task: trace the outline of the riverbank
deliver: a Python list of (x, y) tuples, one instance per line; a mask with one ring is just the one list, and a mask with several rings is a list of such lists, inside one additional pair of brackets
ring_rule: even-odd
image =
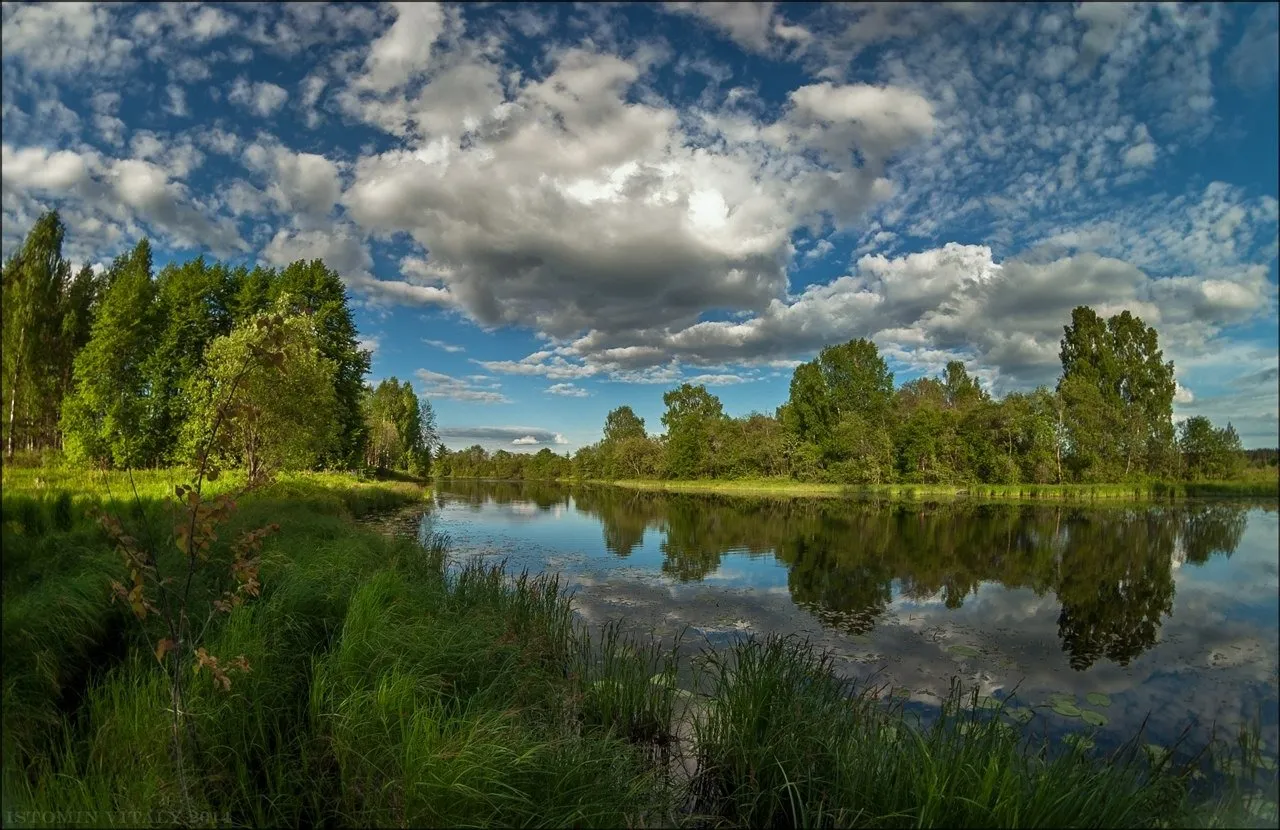
[(983, 484), (961, 486), (924, 484), (853, 485), (800, 482), (787, 479), (757, 479), (753, 480), (706, 480), (700, 481), (646, 480), (589, 481), (580, 483), (617, 486), (640, 490), (729, 495), (755, 495), (776, 497), (914, 500), (963, 499), (991, 501), (1152, 501), (1189, 498), (1280, 498), (1280, 480), (1261, 479), (1223, 482), (1161, 482), (1137, 484), (997, 485)]
[[(278, 523), (262, 547), (261, 596), (215, 619), (203, 641), (210, 654), (247, 664), (223, 689), (206, 673), (196, 675), (183, 713), (191, 729), (187, 760), (179, 765), (172, 753), (167, 679), (128, 608), (110, 602), (109, 581), (124, 574), (118, 553), (84, 511), (96, 505), (120, 516), (135, 536), (162, 525), (176, 473), (110, 474), (71, 493), (75, 478), (43, 471), (10, 475), (4, 475), (4, 794), (6, 826), (131, 824), (553, 826), (787, 825), (846, 826), (1234, 826), (1270, 815), (1276, 795), (1243, 787), (1257, 755), (1232, 756), (1239, 772), (1212, 798), (1204, 793), (1216, 766), (1132, 743), (1111, 756), (1090, 753), (1086, 727), (1069, 747), (1049, 745), (1020, 726), (1022, 711), (1015, 702), (953, 697), (939, 718), (923, 726), (880, 690), (852, 688), (836, 680), (826, 659), (794, 640), (749, 641), (685, 667), (657, 646), (578, 628), (555, 579), (509, 579), (492, 567), (444, 568), (446, 549), (378, 535), (352, 521), (363, 512), (422, 499), (424, 491), (408, 483), (360, 482), (345, 476), (293, 476), (243, 498), (212, 553), (217, 560), (238, 531)], [(213, 484), (225, 493), (236, 485), (229, 475)]]

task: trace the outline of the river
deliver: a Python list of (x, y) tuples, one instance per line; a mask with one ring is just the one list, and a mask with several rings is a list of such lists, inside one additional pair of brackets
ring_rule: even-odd
[(1277, 663), (1280, 520), (1276, 502), (1198, 501), (1166, 505), (1117, 504), (1093, 507), (959, 502), (898, 504), (821, 499), (776, 500), (643, 492), (614, 487), (575, 487), (537, 483), (446, 481), (438, 485), (430, 507), (402, 514), (393, 521), (403, 532), (448, 535), (454, 558), (505, 559), (510, 570), (555, 571), (574, 592), (574, 608), (587, 624), (622, 617), (631, 630), (668, 638), (685, 628), (688, 646), (722, 646), (739, 637), (772, 633), (804, 637), (834, 653), (838, 672), (909, 695), (913, 708), (936, 706), (954, 678), (986, 695), (1037, 705), (1033, 722), (1048, 732), (1087, 728), (1100, 745), (1132, 735), (1146, 718), (1147, 740), (1166, 746), (1185, 729), (1194, 742), (1246, 720), (1259, 720), (1268, 755), (1276, 755), (1280, 682)]

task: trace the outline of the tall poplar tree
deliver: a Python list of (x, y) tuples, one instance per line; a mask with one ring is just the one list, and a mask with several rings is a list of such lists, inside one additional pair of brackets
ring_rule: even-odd
[[(57, 365), (62, 350), (60, 309), (63, 292), (69, 276), (69, 265), (61, 256), (65, 227), (56, 211), (49, 211), (38, 219), (17, 254), (6, 263), (3, 271), (4, 390), (7, 407), (5, 446), (6, 457), (12, 458), (20, 434), (28, 446), (53, 443), (60, 400)], [(41, 426), (44, 434), (38, 435), (36, 431)]]

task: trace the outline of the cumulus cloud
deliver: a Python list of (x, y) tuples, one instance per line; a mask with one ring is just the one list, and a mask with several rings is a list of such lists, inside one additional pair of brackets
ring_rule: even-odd
[(5, 5), (3, 11), (2, 44), (5, 61), (18, 61), (25, 70), (55, 77), (69, 77), (88, 72), (121, 72), (137, 65), (133, 42), (121, 34), (116, 25), (117, 8), (107, 4), (71, 3), (25, 3)]
[[(977, 361), (1003, 389), (1050, 382), (1059, 370), (1059, 342), (1072, 308), (1087, 303), (1106, 316), (1128, 308), (1161, 331), (1166, 351), (1189, 356), (1217, 348), (1215, 337), (1222, 329), (1274, 312), (1275, 290), (1262, 269), (1245, 268), (1228, 279), (1204, 277), (1153, 277), (1129, 262), (1086, 252), (1045, 261), (997, 260), (989, 247), (950, 243), (940, 248), (894, 257), (868, 254), (860, 258), (852, 272), (829, 283), (811, 285), (790, 301), (775, 300), (761, 313), (743, 320), (701, 322), (682, 328), (645, 328), (617, 334), (593, 331), (564, 345), (536, 352), (519, 361), (488, 361), (482, 365), (495, 372), (565, 378), (621, 373), (650, 367), (670, 372), (673, 365), (760, 364), (860, 336), (873, 338), (890, 357), (911, 367), (936, 371), (950, 359)], [(683, 379), (697, 383), (736, 383), (753, 379), (741, 373), (720, 372)]]
[(186, 185), (174, 178), (185, 174), (197, 162), (188, 149), (171, 152), (142, 135), (137, 148), (141, 157), (122, 159), (104, 157), (94, 152), (80, 153), (67, 150), (50, 151), (42, 147), (14, 147), (3, 144), (2, 178), (7, 212), (18, 202), (41, 196), (76, 200), (79, 208), (73, 212), (79, 224), (91, 233), (110, 225), (135, 226), (142, 221), (179, 248), (206, 247), (225, 254), (249, 250), (230, 220), (212, 220), (193, 204)]
[(459, 345), (447, 343), (439, 340), (425, 339), (422, 342), (449, 353), (461, 353), (465, 351), (465, 348)]
[[(912, 91), (890, 87), (811, 85), (793, 92), (786, 113), (772, 124), (721, 124), (705, 119), (687, 134), (675, 109), (660, 102), (628, 102), (628, 92), (645, 68), (642, 62), (574, 47), (555, 54), (554, 70), (543, 80), (528, 82), (507, 102), (497, 87), (481, 85), (489, 93), (482, 117), (415, 127), (426, 132), (417, 150), (393, 150), (359, 159), (342, 202), (359, 224), (376, 232), (406, 231), (429, 252), (433, 278), (456, 304), (483, 324), (521, 323), (562, 338), (594, 326), (622, 330), (653, 322), (692, 323), (706, 307), (761, 308), (784, 294), (792, 231), (824, 214), (846, 223), (893, 189), (881, 173), (893, 153), (929, 131), (930, 104)], [(493, 67), (478, 57), (466, 72), (443, 73), (420, 93), (453, 101), (453, 86), (471, 90)]]
[(241, 106), (259, 116), (265, 118), (277, 112), (284, 104), (288, 98), (288, 93), (284, 88), (269, 82), (251, 82), (241, 75), (234, 82), (227, 96), (228, 101)]
[(425, 369), (420, 369), (415, 372), (415, 376), (420, 382), (420, 393), (427, 398), (438, 398), (484, 404), (500, 404), (511, 403), (511, 400), (500, 392), (500, 384), (496, 383), (480, 384), (471, 379), (464, 379)]
[(326, 230), (303, 231), (280, 228), (263, 249), (263, 258), (270, 265), (283, 267), (297, 260), (320, 259), (350, 282), (369, 279), (368, 274), (373, 262), (367, 247), (353, 227), (340, 225)]
[(270, 182), (266, 190), (280, 212), (290, 215), (297, 221), (311, 227), (323, 222), (340, 197), (341, 187), (338, 166), (323, 156), (311, 153), (296, 153), (273, 141), (255, 142), (246, 147), (242, 154), (247, 168), (265, 176)]
[[(751, 52), (766, 53), (771, 49), (771, 37), (774, 33), (774, 2), (670, 2), (665, 4), (665, 8), (672, 12), (688, 14), (701, 19), (723, 33), (744, 49)], [(788, 35), (792, 38), (804, 37), (788, 29)]]

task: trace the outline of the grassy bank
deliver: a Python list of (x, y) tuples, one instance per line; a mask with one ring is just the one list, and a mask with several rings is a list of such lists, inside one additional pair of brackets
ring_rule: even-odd
[(763, 495), (780, 497), (867, 498), (902, 500), (970, 499), (1034, 501), (1143, 501), (1206, 497), (1280, 497), (1280, 481), (1274, 478), (1256, 478), (1237, 481), (1215, 482), (1161, 482), (1126, 484), (1025, 484), (1003, 485), (979, 484), (965, 486), (920, 484), (852, 485), (800, 482), (784, 479), (675, 481), (671, 480), (630, 480), (585, 482), (595, 484), (607, 484), (642, 490), (734, 495)]
[(997, 702), (954, 696), (938, 719), (921, 724), (891, 701), (836, 680), (828, 662), (801, 642), (750, 641), (679, 667), (673, 651), (575, 627), (568, 600), (553, 579), (508, 579), (499, 569), (475, 564), (446, 570), (444, 549), (377, 535), (352, 523), (356, 514), (422, 497), (420, 488), (400, 483), (360, 483), (342, 476), (296, 476), (243, 499), (227, 533), (276, 521), (281, 529), (264, 544), (261, 597), (218, 618), (205, 639), (211, 654), (245, 657), (251, 671), (236, 674), (228, 690), (197, 674), (186, 708), (191, 752), (181, 767), (170, 751), (168, 680), (126, 609), (109, 602), (108, 580), (120, 577), (120, 557), (83, 511), (97, 504), (119, 513), (141, 534), (144, 518), (160, 522), (173, 476), (160, 471), (135, 477), (139, 498), (121, 477), (63, 479), (37, 471), (4, 472), (4, 812), (7, 827), (124, 824), (414, 826), (1153, 826), (1265, 824), (1276, 794), (1243, 788), (1257, 755), (1246, 745), (1233, 756), (1242, 776), (1212, 799), (1196, 794), (1214, 768), (1181, 755), (1144, 752), (1140, 737), (1112, 755), (1092, 754), (1083, 739), (1065, 747), (1022, 730)]

